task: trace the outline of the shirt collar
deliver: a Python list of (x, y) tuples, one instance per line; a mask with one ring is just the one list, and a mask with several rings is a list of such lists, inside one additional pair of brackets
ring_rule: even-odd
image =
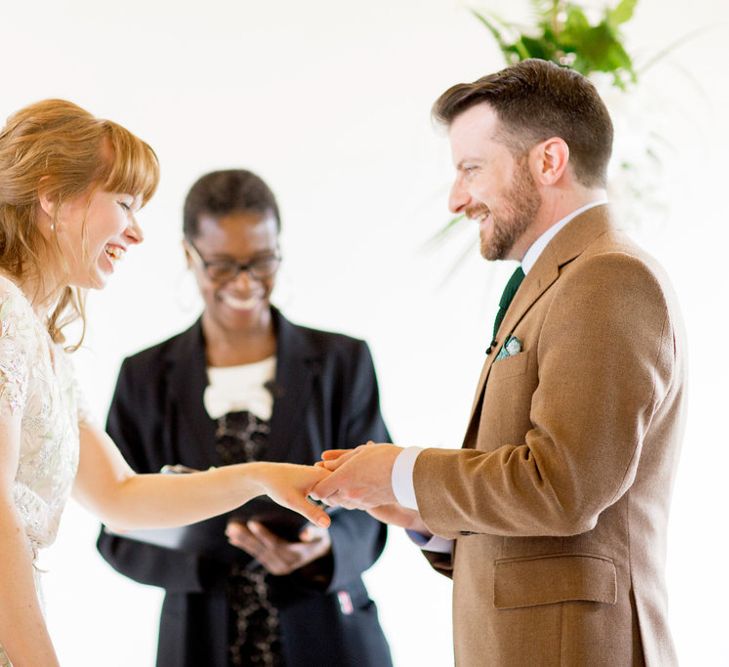
[(597, 206), (609, 203), (606, 197), (598, 200), (587, 204), (575, 210), (557, 222), (548, 229), (529, 247), (522, 260), (521, 265), (525, 274), (528, 274), (551, 239), (569, 222), (582, 213)]

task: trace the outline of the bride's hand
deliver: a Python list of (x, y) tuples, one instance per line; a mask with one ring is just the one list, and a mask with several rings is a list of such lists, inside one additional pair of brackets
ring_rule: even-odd
[(330, 525), (329, 515), (319, 506), (308, 500), (307, 496), (313, 487), (321, 480), (330, 474), (327, 470), (317, 467), (283, 463), (267, 463), (256, 464), (262, 466), (258, 480), (263, 492), (277, 503), (294, 511), (301, 514), (314, 524), (325, 528)]

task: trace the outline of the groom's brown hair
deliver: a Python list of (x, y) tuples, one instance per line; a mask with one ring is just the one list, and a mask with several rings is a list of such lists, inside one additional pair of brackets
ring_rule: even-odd
[(577, 180), (587, 187), (605, 187), (607, 180), (607, 166), (612, 152), (613, 126), (607, 109), (592, 83), (579, 73), (544, 60), (529, 59), (483, 77), (471, 83), (456, 84), (447, 90), (435, 101), (432, 113), (437, 121), (448, 126), (461, 114), (475, 105), (486, 103), (496, 112), (502, 127), (500, 139), (517, 155), (524, 155), (534, 145), (551, 137), (560, 137), (567, 143), (570, 153), (569, 160)]

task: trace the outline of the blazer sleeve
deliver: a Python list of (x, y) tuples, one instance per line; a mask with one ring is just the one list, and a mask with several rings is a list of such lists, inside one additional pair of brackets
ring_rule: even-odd
[[(103, 525), (97, 541), (97, 548), (101, 555), (115, 570), (139, 583), (161, 587), (170, 592), (198, 592), (203, 590), (203, 564), (200, 557), (124, 538), (107, 533)], [(134, 382), (135, 370), (133, 360), (127, 359), (122, 365), (108, 416), (106, 429), (129, 464), (136, 472), (143, 473), (158, 472), (158, 468), (148, 454), (148, 448), (154, 447), (154, 430), (151, 426), (150, 405), (151, 401), (147, 394), (149, 382)]]
[[(378, 442), (388, 442), (390, 437), (380, 411), (378, 386), (372, 358), (366, 343), (358, 341), (353, 352), (349, 357), (350, 363), (344, 387), (343, 413), (337, 448), (350, 448), (371, 440)], [(333, 572), (328, 590), (333, 591), (341, 589), (349, 582), (358, 578), (380, 557), (386, 541), (386, 526), (362, 511), (334, 511), (329, 534), (332, 542)]]
[[(527, 407), (531, 427), (520, 441), (502, 444), (491, 442), (488, 424), (479, 426), (474, 448), (455, 450), (425, 449), (415, 462), (414, 477), (416, 495), (423, 519), (433, 533), (450, 538), (472, 533), (512, 536), (565, 536), (581, 534), (594, 528), (601, 512), (614, 503), (632, 486), (642, 454), (642, 447), (654, 417), (676, 382), (675, 324), (664, 289), (655, 274), (643, 261), (622, 252), (590, 257), (557, 282), (556, 293), (544, 319), (536, 348), (525, 352), (537, 356), (538, 383)], [(502, 413), (509, 413), (511, 396), (502, 397), (493, 390), (489, 399), (504, 402)]]

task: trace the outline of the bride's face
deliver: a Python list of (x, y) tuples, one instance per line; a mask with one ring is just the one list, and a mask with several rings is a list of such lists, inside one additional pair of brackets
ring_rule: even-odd
[(78, 287), (99, 289), (103, 287), (130, 246), (140, 243), (144, 238), (135, 216), (141, 205), (140, 198), (128, 193), (118, 193), (95, 189), (90, 194), (86, 193), (62, 203), (58, 210), (54, 225), (49, 231), (56, 239), (61, 250), (60, 271), (67, 284)]

